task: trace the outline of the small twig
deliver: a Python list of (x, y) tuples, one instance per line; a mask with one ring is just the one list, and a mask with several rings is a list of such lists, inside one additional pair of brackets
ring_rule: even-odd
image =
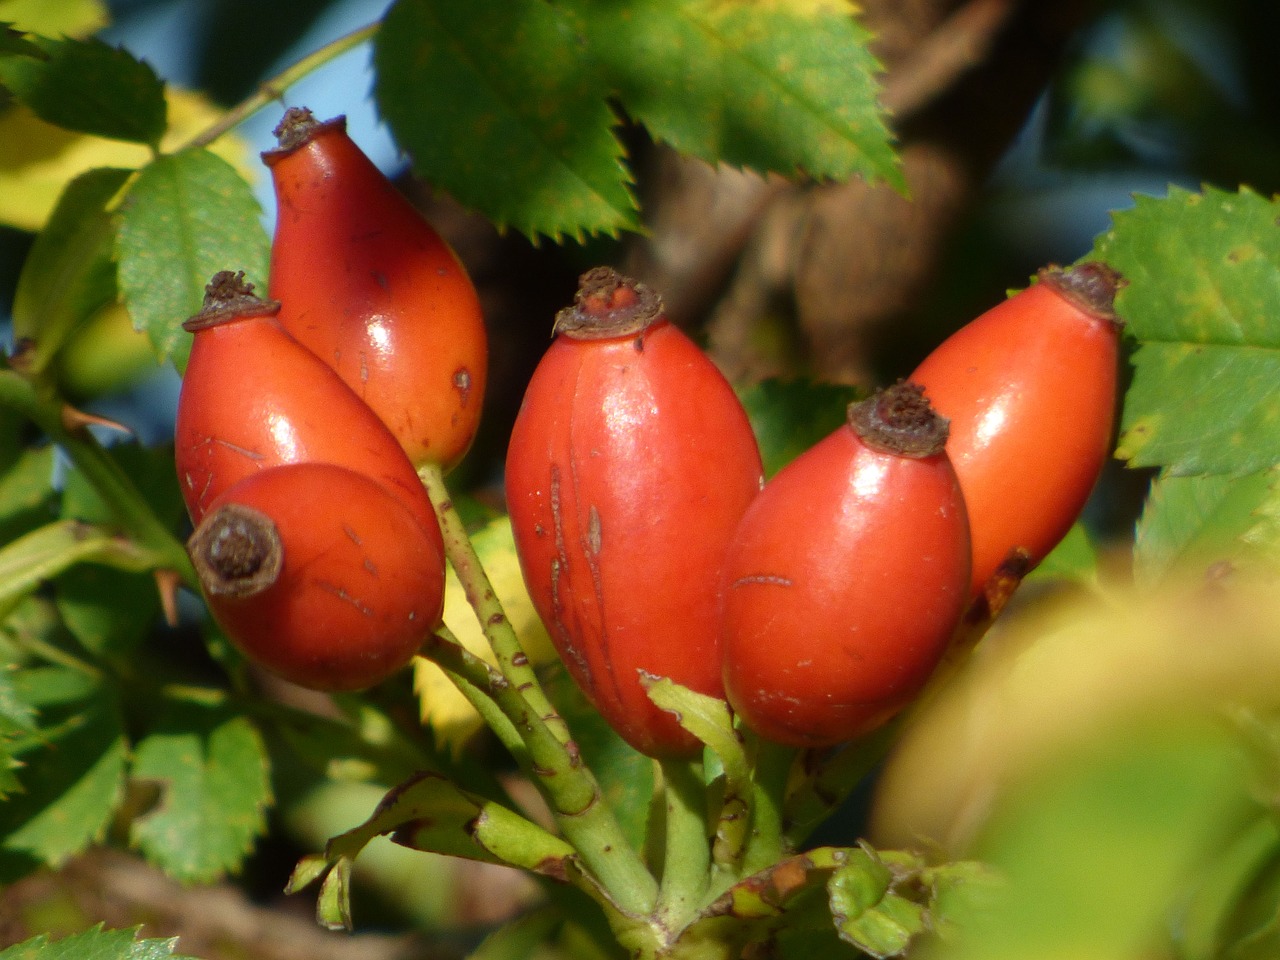
[(372, 38), (380, 28), (382, 22), (378, 21), (362, 27), (319, 48), (276, 75), (260, 84), (255, 92), (222, 115), (219, 120), (183, 145), (180, 150), (194, 149), (208, 146), (258, 111), (273, 103), (282, 101), (288, 88), (324, 64)]

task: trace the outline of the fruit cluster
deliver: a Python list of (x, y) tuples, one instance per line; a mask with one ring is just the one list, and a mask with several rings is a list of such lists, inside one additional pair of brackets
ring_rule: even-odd
[(958, 331), (903, 382), (849, 407), (847, 423), (764, 483), (755, 437), (740, 402), (715, 367), (665, 316), (655, 293), (605, 268), (585, 273), (575, 304), (557, 317), (557, 338), (536, 370), (513, 429), (506, 464), (507, 499), (517, 548), (532, 599), (570, 673), (604, 717), (633, 747), (654, 756), (692, 755), (700, 746), (671, 716), (654, 708), (644, 692), (647, 676), (659, 676), (728, 701), (744, 724), (766, 739), (801, 747), (839, 744), (880, 724), (914, 698), (941, 659), (967, 610), (994, 611), (1010, 590), (1066, 533), (1083, 507), (1108, 453), (1115, 407), (1119, 336), (1112, 303), (1120, 279), (1102, 264), (1042, 270), (1038, 282)]
[(270, 265), (269, 300), (257, 298), (240, 273), (220, 272), (207, 287), (204, 309), (183, 326), (195, 335), (178, 403), (175, 446), (179, 481), (195, 530), (188, 545), (211, 610), (230, 638), (253, 660), (295, 683), (322, 689), (358, 689), (375, 684), (406, 665), (440, 620), (444, 587), (444, 551), (439, 525), (415, 468), (434, 462), (447, 470), (463, 456), (475, 433), (485, 384), (488, 345), (476, 291), (451, 249), (346, 134), (342, 119), (319, 123), (304, 109), (290, 109), (276, 131), (280, 146), (262, 155), (274, 179), (279, 209)]
[[(1083, 507), (1109, 451), (1116, 403), (1119, 333), (1112, 303), (1121, 279), (1102, 263), (1041, 270), (1036, 283), (976, 319), (939, 346), (907, 379), (849, 407), (846, 423), (765, 482), (756, 436), (733, 389), (701, 350), (667, 318), (656, 293), (606, 267), (584, 273), (574, 304), (557, 315), (554, 340), (534, 372), (509, 439), (504, 482), (516, 549), (529, 593), (568, 671), (603, 717), (636, 749), (653, 756), (694, 756), (701, 744), (645, 693), (656, 676), (728, 702), (744, 724), (766, 739), (801, 747), (834, 745), (874, 728), (914, 699), (944, 655), (966, 615), (993, 616), (1016, 583), (1064, 536)], [(280, 203), (267, 300), (257, 298), (241, 274), (221, 273), (209, 284), (204, 311), (186, 323), (194, 339), (178, 410), (176, 462), (195, 530), (189, 545), (214, 616), (248, 657), (291, 680), (321, 689), (355, 689), (377, 683), (407, 663), (441, 618), (444, 558), (440, 528), (416, 469), (449, 469), (464, 455), (475, 431), (486, 377), (486, 339), (475, 290), (447, 245), (346, 136), (341, 120), (318, 124), (307, 111), (290, 109), (266, 155)]]

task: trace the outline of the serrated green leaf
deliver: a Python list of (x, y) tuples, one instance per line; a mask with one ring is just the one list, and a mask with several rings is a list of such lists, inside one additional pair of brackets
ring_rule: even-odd
[(33, 371), (42, 370), (75, 327), (116, 297), (114, 253), (115, 223), (108, 206), (130, 177), (131, 171), (102, 167), (82, 174), (68, 184), (47, 224), (36, 238), (19, 278), (12, 307), (14, 338), (34, 343), (28, 359)]
[(1135, 531), (1134, 574), (1139, 584), (1153, 587), (1175, 568), (1205, 572), (1213, 564), (1224, 561), (1239, 564), (1258, 551), (1247, 540), (1253, 534), (1256, 540), (1275, 540), (1260, 534), (1266, 521), (1261, 512), (1280, 503), (1280, 472), (1273, 469), (1241, 475), (1173, 476), (1163, 473), (1154, 481)]
[(138, 930), (106, 930), (100, 925), (93, 929), (68, 936), (60, 940), (52, 940), (46, 935), (41, 935), (0, 951), (0, 960), (195, 960), (173, 954), (178, 939), (137, 939)]
[(578, 17), (588, 48), (628, 114), (678, 150), (710, 162), (789, 174), (802, 171), (816, 178), (846, 179), (853, 176), (883, 179), (903, 190), (903, 180), (877, 100), (876, 62), (868, 50), (869, 33), (854, 20), (854, 6), (844, 2), (738, 4), (714, 0), (653, 0), (619, 5), (576, 0), (567, 5)]
[(158, 807), (134, 821), (130, 838), (152, 862), (183, 882), (207, 882), (237, 868), (265, 827), (264, 813), (271, 800), (266, 749), (258, 730), (247, 718), (225, 707), (170, 701), (148, 733), (137, 744), (132, 774), (135, 779), (155, 781), (163, 789)]
[(155, 146), (166, 129), (167, 115), (163, 85), (151, 67), (127, 52), (94, 39), (52, 39), (36, 36), (33, 41), (45, 55), (44, 60), (25, 56), (0, 56), (0, 82), (17, 100), (47, 122), (72, 131)]
[(802, 380), (787, 381), (769, 378), (744, 391), (741, 398), (757, 436), (767, 476), (771, 476), (801, 453), (847, 422), (847, 407), (865, 392), (853, 387)]
[(14, 24), (18, 29), (51, 37), (67, 36), (78, 37), (87, 36), (108, 25), (110, 21), (108, 10), (100, 0), (60, 0), (56, 3), (51, 3), (47, 0), (0, 0), (0, 20)]
[(142, 169), (120, 206), (121, 222), (117, 238), (118, 282), (125, 302), (137, 328), (148, 333), (160, 359), (171, 357), (179, 370), (183, 370), (191, 339), (181, 329), (181, 323), (201, 309), (206, 284), (218, 270), (244, 270), (248, 279), (264, 290), (271, 245), (260, 220), (261, 210), (249, 186), (230, 164), (206, 150), (190, 150), (160, 157)]
[(59, 865), (102, 836), (122, 796), (127, 749), (120, 706), (113, 690), (102, 686), (92, 677), (64, 668), (41, 668), (22, 671), (13, 678), (19, 696), (39, 711), (39, 728), (33, 735), (12, 740), (12, 754), (23, 764), (18, 777), (22, 788), (0, 804), (0, 883), (15, 880), (41, 865)]
[(12, 681), (11, 669), (0, 669), (0, 802), (20, 786), (15, 772), (22, 764), (13, 756), (11, 742), (15, 736), (34, 731), (36, 723), (35, 709), (20, 697)]
[(1119, 455), (1135, 466), (1165, 466), (1173, 476), (1258, 471), (1280, 461), (1280, 393), (1273, 388), (1280, 378), (1280, 206), (1245, 189), (1233, 194), (1209, 188), (1201, 194), (1173, 188), (1166, 199), (1138, 198), (1133, 209), (1115, 214), (1112, 229), (1097, 241), (1091, 257), (1106, 261), (1128, 280), (1117, 298), (1117, 309), (1140, 346), (1134, 355), (1134, 377), (1125, 399)]
[(612, 129), (616, 121), (605, 101), (606, 91), (580, 50), (580, 42), (561, 10), (540, 0), (519, 0), (487, 7), (482, 17), (468, 0), (396, 0), (375, 40), (376, 96), (379, 111), (424, 178), (503, 227), (512, 226), (531, 238), (616, 232), (637, 227), (635, 201), (628, 188), (630, 177), (622, 162), (623, 150)]

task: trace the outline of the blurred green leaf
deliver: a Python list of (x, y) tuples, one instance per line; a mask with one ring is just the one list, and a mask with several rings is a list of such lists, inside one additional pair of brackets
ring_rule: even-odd
[(531, 960), (554, 935), (556, 930), (565, 922), (564, 914), (557, 908), (553, 906), (533, 910), (518, 917), (488, 934), (466, 960)]
[(1236, 739), (1217, 718), (1163, 714), (1043, 756), (1039, 764), (994, 798), (990, 816), (971, 853), (1008, 879), (988, 902), (956, 916), (959, 935), (945, 946), (930, 943), (920, 956), (953, 960), (1072, 956), (1103, 960), (1130, 960), (1149, 955), (1167, 934), (1168, 912), (1203, 875), (1207, 865), (1258, 811), (1249, 791), (1248, 767)]
[(1079, 581), (1090, 581), (1096, 577), (1098, 560), (1096, 549), (1083, 525), (1077, 522), (1062, 540), (1029, 575), (1028, 579), (1049, 578)]
[(1260, 551), (1274, 563), (1277, 539), (1266, 532), (1271, 526), (1263, 512), (1280, 504), (1280, 473), (1275, 468), (1241, 475), (1173, 476), (1163, 472), (1153, 483), (1137, 526), (1134, 553), (1134, 571), (1137, 582), (1151, 588), (1175, 568), (1205, 573), (1213, 564), (1226, 561), (1234, 565), (1246, 563)]
[(1199, 194), (1172, 187), (1166, 199), (1137, 198), (1133, 209), (1114, 214), (1112, 229), (1099, 238), (1090, 257), (1105, 261), (1122, 273), (1128, 282), (1117, 297), (1117, 309), (1139, 346), (1133, 357), (1134, 377), (1125, 399), (1122, 432), (1117, 454), (1135, 466), (1165, 466), (1170, 475), (1258, 472), (1280, 461), (1280, 366), (1280, 231), (1274, 229), (1280, 206), (1245, 189), (1233, 194), (1210, 188)]
[(19, 341), (32, 340), (31, 362), (33, 370), (42, 370), (76, 326), (87, 320), (94, 312), (115, 299), (116, 289), (113, 250), (116, 226), (108, 206), (130, 177), (131, 171), (100, 167), (80, 175), (68, 184), (44, 229), (38, 234), (20, 274), (12, 308), (14, 336)]
[(901, 190), (904, 184), (877, 101), (876, 62), (867, 49), (869, 34), (854, 18), (854, 5), (836, 0), (798, 4), (729, 4), (713, 0), (652, 0), (623, 4), (573, 0), (563, 6), (575, 15), (588, 50), (629, 116), (644, 124), (654, 137), (704, 161), (790, 175), (800, 171), (815, 178), (846, 179), (853, 176), (885, 179)]
[(71, 520), (64, 520), (47, 524), (22, 536), (0, 548), (0, 613), (6, 612), (9, 606), (47, 580), (60, 574), (77, 563), (96, 562), (111, 565), (127, 571), (142, 571), (152, 568), (153, 558), (107, 530)]
[(181, 372), (190, 346), (190, 337), (181, 330), (181, 323), (201, 309), (206, 284), (220, 270), (244, 270), (248, 279), (265, 290), (270, 243), (261, 222), (261, 210), (249, 186), (230, 164), (206, 150), (190, 150), (159, 157), (142, 169), (120, 206), (121, 221), (115, 249), (119, 264), (118, 281), (123, 298), (136, 327), (147, 332), (160, 359), (171, 357)]
[(802, 380), (769, 379), (748, 388), (741, 397), (757, 436), (767, 476), (771, 476), (797, 456), (846, 423), (848, 405), (863, 396), (863, 392), (853, 387)]
[(0, 960), (195, 960), (172, 953), (177, 944), (177, 938), (165, 939), (137, 939), (138, 930), (106, 930), (100, 925), (90, 930), (70, 935), (60, 940), (50, 940), (49, 935), (41, 935), (0, 951)]
[(584, 233), (612, 233), (637, 226), (635, 201), (628, 188), (630, 176), (622, 162), (623, 150), (612, 130), (615, 119), (605, 101), (605, 91), (560, 7), (535, 0), (518, 0), (488, 7), (482, 17), (468, 0), (397, 0), (388, 12), (375, 42), (377, 107), (424, 178), (502, 227), (513, 226), (535, 240), (542, 233), (558, 241), (564, 233), (580, 239)]
[(6, 543), (33, 529), (52, 515), (51, 509), (54, 448), (50, 445), (22, 450), (6, 465), (0, 477), (0, 543)]
[(155, 782), (161, 789), (159, 805), (132, 823), (131, 839), (153, 863), (182, 882), (208, 882), (238, 868), (265, 826), (264, 813), (271, 800), (265, 748), (259, 732), (247, 718), (226, 707), (168, 700), (136, 746), (132, 774), (135, 779)]
[(43, 60), (21, 55), (0, 55), (0, 85), (8, 89), (17, 100), (45, 121), (65, 129), (98, 136), (156, 146), (167, 127), (167, 113), (163, 85), (151, 67), (125, 51), (96, 40), (32, 38), (45, 56)]
[(13, 678), (18, 697), (38, 710), (38, 729), (28, 736), (13, 738), (11, 754), (24, 765), (18, 773), (21, 789), (0, 804), (0, 882), (11, 882), (44, 864), (56, 866), (101, 838), (123, 794), (127, 749), (121, 710), (115, 692), (87, 674), (58, 666), (23, 670)]

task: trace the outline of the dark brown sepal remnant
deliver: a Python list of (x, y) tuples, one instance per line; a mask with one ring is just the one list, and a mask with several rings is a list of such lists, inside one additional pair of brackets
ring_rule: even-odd
[(1058, 293), (1094, 317), (1111, 322), (1118, 326), (1122, 323), (1115, 311), (1115, 297), (1126, 282), (1119, 273), (1106, 264), (1098, 261), (1088, 261), (1064, 268), (1054, 265), (1042, 268), (1037, 274), (1038, 281), (1049, 285)]
[(919, 385), (904, 381), (879, 391), (871, 397), (851, 404), (848, 409), (848, 425), (868, 446), (888, 453), (918, 459), (937, 455), (944, 450), (949, 430), (949, 421), (934, 411)]
[(324, 121), (317, 121), (312, 112), (307, 107), (290, 107), (286, 111), (281, 121), (272, 132), (277, 139), (277, 147), (259, 154), (264, 163), (269, 166), (308, 144), (323, 132), (335, 129), (345, 132), (347, 119), (343, 115)]
[(278, 314), (281, 305), (278, 301), (262, 299), (254, 295), (254, 285), (247, 282), (243, 271), (219, 271), (206, 286), (202, 310), (182, 324), (184, 330), (192, 332), (240, 319)]
[(636, 335), (665, 317), (660, 295), (644, 284), (622, 275), (611, 267), (596, 267), (581, 275), (574, 304), (557, 313), (553, 332), (577, 339), (610, 339)]
[(210, 596), (247, 597), (261, 593), (273, 585), (279, 576), (284, 558), (284, 548), (274, 521), (261, 511), (235, 503), (227, 503), (206, 516), (188, 541), (187, 547), (203, 587)]

